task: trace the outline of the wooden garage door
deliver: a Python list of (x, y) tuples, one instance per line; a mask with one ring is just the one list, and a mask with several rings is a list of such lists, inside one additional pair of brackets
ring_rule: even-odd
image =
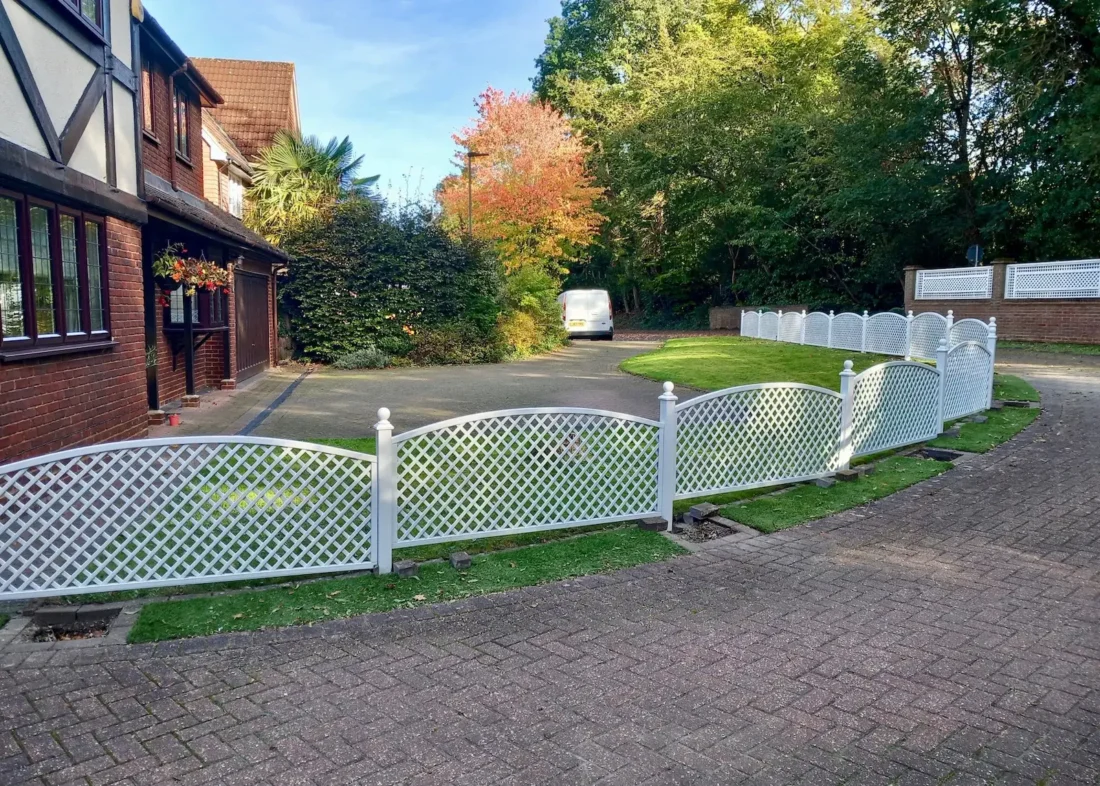
[(236, 299), (237, 379), (244, 379), (265, 369), (269, 363), (270, 322), (267, 277), (236, 271), (234, 277)]

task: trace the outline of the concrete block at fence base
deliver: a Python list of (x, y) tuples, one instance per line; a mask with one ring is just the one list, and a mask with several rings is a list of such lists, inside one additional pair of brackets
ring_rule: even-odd
[(1020, 408), (1029, 408), (1032, 406), (1031, 402), (1023, 401), (1004, 401), (1003, 404), (1005, 407)]
[(984, 415), (976, 415), (969, 419), (971, 422), (979, 424), (988, 422), (988, 417)]
[(53, 627), (57, 626), (70, 625), (76, 622), (76, 616), (78, 607), (72, 606), (49, 606), (38, 609), (34, 614), (32, 620), (33, 624), (40, 627)]
[(668, 523), (663, 517), (655, 516), (644, 518), (638, 521), (638, 527), (643, 530), (650, 531), (665, 531), (668, 527)]
[(120, 614), (124, 604), (118, 603), (116, 604), (88, 604), (81, 606), (77, 609), (76, 621), (83, 624), (94, 624), (98, 623), (109, 622)]
[(994, 400), (991, 405), (991, 410), (1000, 410), (1004, 408), (1006, 402), (999, 400)]
[(449, 554), (449, 560), (452, 567), (457, 570), (464, 571), (469, 569), (472, 561), (470, 555), (466, 552), (462, 551)]
[(717, 505), (704, 502), (692, 506), (689, 511), (689, 514), (694, 521), (700, 521), (710, 519), (719, 513), (720, 509)]
[(961, 428), (959, 425), (955, 425), (941, 433), (941, 436), (949, 438), (955, 438), (960, 436), (961, 432)]
[(865, 475), (869, 475), (874, 474), (877, 470), (877, 465), (872, 463), (870, 464), (862, 465), (856, 469), (860, 474)]
[(837, 481), (835, 478), (820, 478), (813, 481), (813, 484), (821, 488), (829, 488), (835, 485)]
[(859, 479), (861, 473), (857, 470), (851, 469), (846, 469), (842, 470), (838, 470), (835, 474), (835, 480), (843, 482), (851, 482)]
[(400, 578), (409, 578), (418, 575), (418, 563), (412, 560), (402, 560), (393, 564), (393, 570)]

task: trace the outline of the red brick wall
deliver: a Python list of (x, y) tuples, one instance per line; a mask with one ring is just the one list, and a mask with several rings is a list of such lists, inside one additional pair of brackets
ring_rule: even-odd
[(109, 217), (106, 224), (112, 338), (119, 344), (111, 350), (92, 354), (66, 356), (0, 365), (0, 397), (5, 403), (0, 409), (0, 463), (87, 444), (146, 436), (146, 399), (140, 227)]
[[(176, 355), (176, 369), (172, 367), (173, 360), (171, 346), (167, 336), (163, 331), (163, 309), (158, 307), (156, 311), (156, 324), (158, 367), (157, 375), (159, 400), (162, 406), (180, 399), (185, 393), (186, 379), (184, 354), (182, 350)], [(194, 375), (196, 393), (200, 393), (207, 389), (216, 387), (222, 378), (222, 335), (212, 337), (196, 352)]]
[(998, 338), (1006, 340), (1100, 344), (1100, 299), (1040, 300), (1004, 300), (1006, 262), (993, 262), (993, 297), (988, 300), (918, 300), (914, 298), (917, 267), (906, 269), (905, 308), (916, 313), (932, 311), (946, 315), (950, 309), (956, 321), (966, 318), (976, 318), (987, 322), (991, 316), (996, 318)]
[[(145, 168), (168, 181), (172, 181), (172, 157), (174, 153), (174, 140), (172, 130), (172, 94), (169, 83), (170, 70), (154, 58), (145, 61), (150, 68), (153, 87), (152, 103), (154, 120), (155, 139), (143, 134), (143, 160)], [(201, 108), (197, 95), (190, 94), (188, 117), (189, 164), (177, 156), (175, 163), (176, 187), (203, 198), (203, 157), (201, 133)], [(185, 84), (184, 80), (179, 80), (180, 87)], [(149, 50), (156, 50), (151, 44)]]

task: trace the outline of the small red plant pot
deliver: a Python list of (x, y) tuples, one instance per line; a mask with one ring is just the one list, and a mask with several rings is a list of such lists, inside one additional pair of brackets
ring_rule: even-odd
[(180, 425), (180, 414), (169, 414), (168, 417), (168, 426), (175, 427)]

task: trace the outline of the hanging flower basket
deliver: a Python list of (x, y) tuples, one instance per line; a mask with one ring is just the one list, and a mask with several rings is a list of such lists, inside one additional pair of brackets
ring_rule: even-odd
[(186, 249), (181, 243), (175, 243), (168, 246), (154, 261), (153, 272), (161, 289), (168, 293), (183, 286), (185, 295), (194, 296), (198, 290), (214, 291), (220, 289), (226, 294), (230, 292), (229, 271), (203, 258), (185, 257)]

